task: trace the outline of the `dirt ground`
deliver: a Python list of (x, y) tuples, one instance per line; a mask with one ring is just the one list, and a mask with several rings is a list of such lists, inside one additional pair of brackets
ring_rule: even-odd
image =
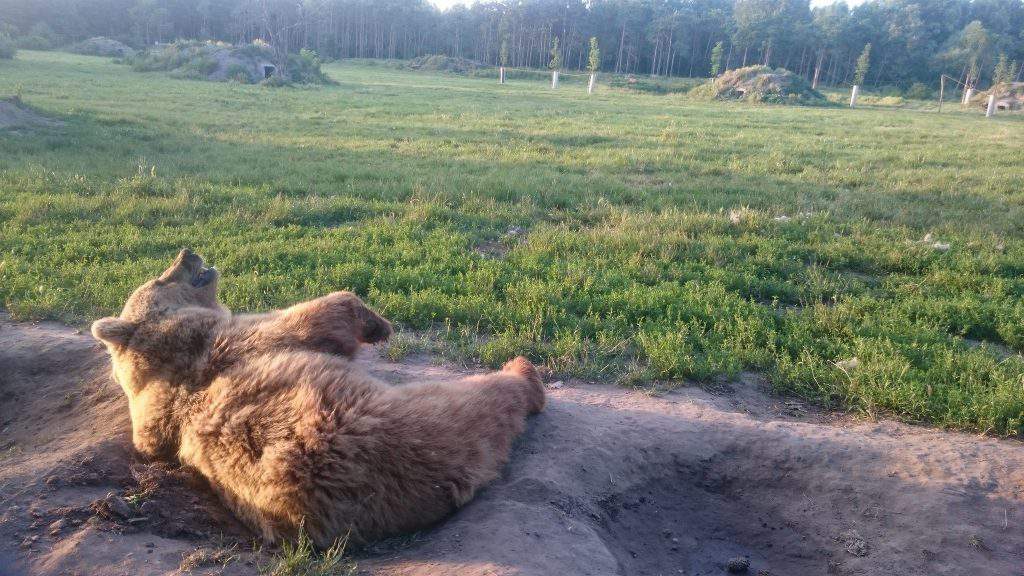
[[(757, 375), (747, 376), (706, 389), (691, 386), (659, 397), (605, 385), (572, 381), (550, 385), (549, 409), (531, 421), (502, 478), (449, 520), (428, 531), (387, 541), (357, 553), (361, 575), (715, 575), (732, 570), (755, 575), (1024, 575), (1024, 447), (1018, 442), (931, 430), (889, 422), (859, 422), (766, 394)], [(119, 388), (108, 379), (106, 356), (87, 333), (57, 324), (18, 324), (0, 316), (0, 575), (144, 576), (186, 573), (254, 575), (261, 560), (249, 535), (188, 471), (142, 462), (131, 451), (127, 407)], [(362, 361), (366, 368), (395, 385), (413, 377), (446, 378), (464, 371), (430, 364), (424, 357), (392, 364), (368, 349)]]

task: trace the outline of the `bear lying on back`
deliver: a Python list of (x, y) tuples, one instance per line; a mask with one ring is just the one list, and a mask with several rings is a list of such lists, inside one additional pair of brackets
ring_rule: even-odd
[(385, 341), (391, 333), (391, 325), (350, 292), (338, 292), (279, 311), (258, 315), (232, 315), (217, 299), (218, 273), (190, 251), (183, 250), (168, 270), (132, 293), (120, 316), (104, 318), (93, 323), (93, 336), (105, 343), (112, 359), (114, 377), (128, 396), (135, 448), (150, 458), (176, 459), (197, 469), (238, 517), (269, 541), (294, 537), (302, 523), (314, 542), (322, 548), (347, 535), (354, 544), (424, 528), (470, 500), (477, 489), (495, 478), (507, 458), (513, 438), (524, 430), (526, 416), (543, 410), (544, 391), (534, 366), (522, 356), (507, 363), (501, 372), (442, 383), (426, 383), (392, 387), (371, 377), (350, 361), (360, 344)]

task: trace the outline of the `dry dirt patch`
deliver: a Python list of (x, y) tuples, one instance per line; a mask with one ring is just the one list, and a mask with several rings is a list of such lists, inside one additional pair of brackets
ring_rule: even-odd
[[(846, 574), (956, 575), (968, 573), (1019, 575), (1024, 564), (1024, 456), (1019, 442), (942, 432), (887, 422), (855, 422), (765, 394), (761, 379), (748, 375), (711, 391), (688, 388), (657, 397), (610, 386), (573, 382), (551, 390), (548, 410), (532, 420), (503, 477), (452, 518), (429, 531), (384, 542), (358, 553), (361, 573), (388, 575), (616, 575), (725, 574), (728, 566), (761, 575)], [(2, 574), (160, 575), (181, 573), (182, 558), (195, 559), (198, 547), (214, 560), (193, 568), (193, 574), (255, 574), (258, 559), (244, 549), (250, 536), (187, 470), (139, 461), (130, 448), (126, 402), (106, 374), (106, 358), (88, 335), (57, 324), (16, 324), (0, 318), (0, 565)], [(461, 371), (417, 361), (391, 364), (369, 350), (360, 362), (389, 382), (452, 377)], [(237, 553), (216, 552), (237, 545)]]

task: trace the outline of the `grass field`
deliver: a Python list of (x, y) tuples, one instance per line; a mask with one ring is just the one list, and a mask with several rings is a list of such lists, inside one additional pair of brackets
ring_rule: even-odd
[(116, 311), (134, 287), (163, 268), (180, 246), (192, 246), (223, 270), (222, 299), (235, 310), (262, 310), (344, 288), (355, 290), (400, 326), (393, 355), (438, 342), (443, 354), (493, 365), (521, 352), (563, 374), (660, 387), (762, 371), (778, 390), (858, 411), (892, 413), (905, 420), (1004, 434), (1024, 432), (1024, 129), (1024, 117), (874, 108), (799, 108), (694, 102), (679, 94), (641, 94), (603, 87), (589, 99), (578, 84), (553, 92), (542, 84), (416, 73), (362, 63), (327, 66), (339, 86), (281, 89), (171, 79), (159, 73), (140, 74), (100, 58), (24, 51), (13, 61), (0, 62), (0, 96), (19, 92), (27, 103), (66, 122), (62, 127), (0, 133), (0, 301), (16, 317), (80, 321)]

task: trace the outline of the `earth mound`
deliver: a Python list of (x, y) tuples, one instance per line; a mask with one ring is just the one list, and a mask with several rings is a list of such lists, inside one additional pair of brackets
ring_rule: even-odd
[(772, 69), (769, 67), (759, 65), (725, 71), (721, 76), (690, 92), (694, 95), (708, 99), (731, 100), (785, 104), (824, 104), (828, 101), (821, 93), (811, 88), (809, 83), (803, 78), (783, 68)]
[(1002, 110), (1011, 111), (1024, 109), (1024, 82), (1009, 82), (996, 84), (987, 91), (980, 92), (971, 98), (971, 103), (984, 109), (987, 109), (988, 97), (995, 94), (995, 106), (997, 110)]
[(72, 52), (85, 55), (124, 58), (132, 56), (135, 52), (131, 47), (119, 41), (109, 38), (100, 36), (87, 39), (71, 46), (69, 50)]
[(176, 41), (138, 54), (129, 60), (133, 69), (140, 72), (165, 71), (176, 77), (212, 81), (232, 81), (249, 84), (254, 83), (283, 84), (295, 83), (312, 84), (327, 84), (331, 82), (322, 71), (320, 59), (311, 51), (303, 50), (298, 54), (287, 54), (286, 63), (282, 71), (278, 56), (268, 44), (258, 42), (242, 46), (238, 46), (220, 42)]
[[(391, 539), (356, 552), (359, 573), (386, 576), (488, 576), (724, 574), (731, 569), (753, 574), (909, 575), (1016, 574), (1024, 563), (1024, 451), (1020, 442), (926, 429), (897, 423), (856, 421), (771, 395), (764, 380), (753, 373), (708, 388), (686, 387), (661, 396), (575, 380), (549, 384), (549, 408), (531, 420), (501, 477), (448, 520), (420, 533)], [(0, 316), (0, 563), (4, 576), (36, 576), (64, 574), (163, 576), (186, 574), (258, 575), (272, 549), (253, 547), (253, 537), (224, 510), (205, 483), (186, 469), (142, 461), (131, 448), (127, 401), (110, 376), (107, 355), (88, 334), (55, 323), (19, 324)], [(391, 363), (367, 347), (358, 364), (394, 386), (449, 378), (467, 373), (418, 356)]]
[(465, 75), (469, 75), (473, 74), (482, 68), (489, 67), (480, 62), (460, 57), (452, 57), (441, 55), (426, 55), (410, 59), (406, 65), (406, 68), (414, 70), (433, 71), (439, 71)]
[(27, 105), (17, 96), (5, 97), (0, 97), (0, 129), (17, 128), (48, 127), (61, 126), (62, 122), (47, 117), (35, 111)]

